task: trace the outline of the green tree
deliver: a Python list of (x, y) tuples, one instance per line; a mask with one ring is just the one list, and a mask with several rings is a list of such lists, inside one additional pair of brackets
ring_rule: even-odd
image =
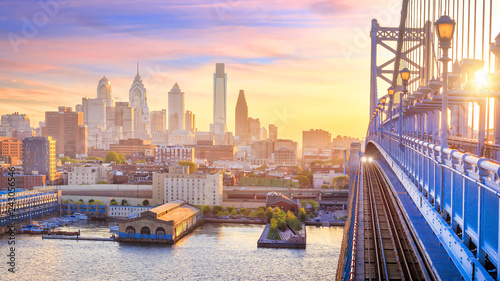
[(194, 162), (190, 161), (184, 161), (182, 160), (177, 163), (181, 166), (188, 166), (189, 168), (189, 173), (196, 173), (197, 169), (197, 165)]
[(240, 212), (243, 216), (249, 216), (251, 212), (252, 211), (247, 208), (242, 208), (241, 207)]
[(230, 212), (228, 213), (232, 216), (236, 216), (238, 214), (237, 210), (233, 208), (234, 209)]
[(300, 221), (304, 222), (306, 220), (306, 216), (307, 216), (306, 212), (304, 208), (300, 208), (298, 213), (298, 217)]
[(265, 238), (269, 239), (276, 240), (281, 240), (278, 231), (278, 224), (277, 220), (273, 219), (271, 219), (271, 220), (267, 237)]
[(118, 203), (115, 199), (111, 199), (110, 204), (110, 205), (115, 206), (119, 205), (118, 204)]
[(103, 160), (101, 158), (94, 156), (89, 156), (91, 157), (87, 157), (86, 160), (92, 160), (96, 161)]
[(229, 212), (227, 213), (231, 213), (236, 209), (234, 207), (228, 207), (225, 209)]
[(150, 204), (149, 200), (146, 199), (144, 200), (142, 205), (147, 206), (151, 205)]
[(96, 200), (94, 201), (95, 205), (103, 205), (103, 202), (100, 200)]
[(248, 216), (251, 217), (256, 217), (257, 216), (256, 211), (252, 210), (251, 210)]
[(308, 178), (306, 176), (302, 175), (299, 175), (295, 178), (298, 180), (300, 188), (308, 188), (310, 186), (310, 182)]
[(105, 180), (101, 180), (103, 181), (98, 181), (97, 185), (98, 184), (105, 184), (109, 183)]
[(138, 160), (133, 163), (135, 164), (142, 163), (146, 163), (146, 161), (142, 160)]
[(94, 199), (90, 199), (88, 202), (88, 204), (95, 204), (94, 201)]
[(209, 206), (205, 205), (202, 207), (202, 211), (204, 215), (206, 215), (210, 213), (211, 211)]
[(117, 164), (121, 164), (122, 162), (118, 154), (115, 151), (111, 151), (107, 153), (105, 157), (104, 162), (107, 163), (115, 162)]
[(217, 214), (222, 211), (223, 211), (223, 207), (221, 206), (214, 206), (212, 209), (213, 214)]
[(329, 189), (329, 186), (325, 184), (323, 184), (323, 186), (322, 184), (320, 188), (323, 189)]
[(127, 200), (125, 199), (124, 198), (121, 202), (121, 205), (124, 206), (128, 204)]
[(124, 163), (128, 160), (127, 159), (123, 153), (119, 153), (118, 155), (122, 165)]
[(264, 218), (265, 216), (265, 211), (261, 209), (259, 209), (255, 212), (255, 216), (259, 218)]
[(269, 206), (265, 212), (265, 217), (268, 219), (266, 220), (270, 220), (273, 216), (273, 209), (270, 207)]
[(64, 164), (65, 164), (65, 163), (70, 161), (70, 157), (66, 156), (64, 156), (60, 158), (61, 163)]
[(341, 176), (340, 176), (332, 178), (331, 185), (333, 188), (338, 189), (347, 189), (349, 186), (349, 177), (345, 175)]

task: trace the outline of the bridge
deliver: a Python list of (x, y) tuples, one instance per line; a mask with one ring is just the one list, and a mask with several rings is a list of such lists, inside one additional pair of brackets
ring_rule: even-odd
[(500, 0), (403, 0), (399, 27), (381, 27), (375, 18), (371, 23), (370, 118), (366, 136), (365, 153), (357, 164), (356, 173), (350, 188), (349, 217), (346, 224), (336, 280), (500, 280), (498, 272), (500, 255), (500, 27), (493, 11), (500, 11)]

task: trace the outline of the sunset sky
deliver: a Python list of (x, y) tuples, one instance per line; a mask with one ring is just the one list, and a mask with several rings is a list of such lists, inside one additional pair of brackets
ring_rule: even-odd
[(225, 63), (228, 80), (228, 130), (234, 131), (234, 110), (239, 89), (245, 90), (250, 116), (261, 120), (261, 127), (273, 123), (279, 127), (279, 137), (301, 141), (301, 132), (312, 128), (329, 130), (333, 135), (365, 136), (368, 118), (370, 49), (368, 32), (371, 19), (378, 18), (381, 26), (398, 26), (401, 0), (316, 1), (294, 0), (249, 0), (167, 1), (163, 0), (77, 1), (42, 1), (54, 4), (43, 8), (37, 1), (19, 0), (0, 3), (0, 115), (18, 111), (35, 117), (36, 125), (43, 119), (45, 111), (56, 110), (59, 105), (74, 107), (84, 97), (95, 98), (98, 81), (105, 75), (112, 83), (113, 96), (119, 101), (128, 101), (128, 94), (139, 62), (141, 75), (147, 89), (150, 110), (167, 109), (167, 93), (176, 82), (186, 94), (186, 109), (195, 112), (198, 130), (208, 131), (213, 112), (213, 73), (217, 62)]

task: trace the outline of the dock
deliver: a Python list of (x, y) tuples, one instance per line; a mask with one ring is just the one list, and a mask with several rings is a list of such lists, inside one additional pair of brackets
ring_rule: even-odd
[(43, 234), (42, 239), (52, 239), (71, 240), (76, 240), (95, 241), (115, 241), (115, 239), (113, 238), (93, 237), (87, 237), (71, 236), (51, 235), (44, 235)]

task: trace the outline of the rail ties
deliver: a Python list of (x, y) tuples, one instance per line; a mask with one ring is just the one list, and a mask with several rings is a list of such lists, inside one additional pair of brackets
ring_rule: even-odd
[(428, 274), (427, 264), (422, 264), (422, 258), (418, 249), (415, 249), (415, 243), (413, 235), (409, 233), (406, 219), (402, 218), (402, 214), (398, 204), (397, 205), (393, 194), (389, 189), (389, 184), (386, 178), (382, 174), (379, 166), (375, 163), (367, 163), (363, 165), (364, 167), (364, 194), (366, 194), (363, 204), (365, 216), (365, 280), (433, 280), (434, 278)]

